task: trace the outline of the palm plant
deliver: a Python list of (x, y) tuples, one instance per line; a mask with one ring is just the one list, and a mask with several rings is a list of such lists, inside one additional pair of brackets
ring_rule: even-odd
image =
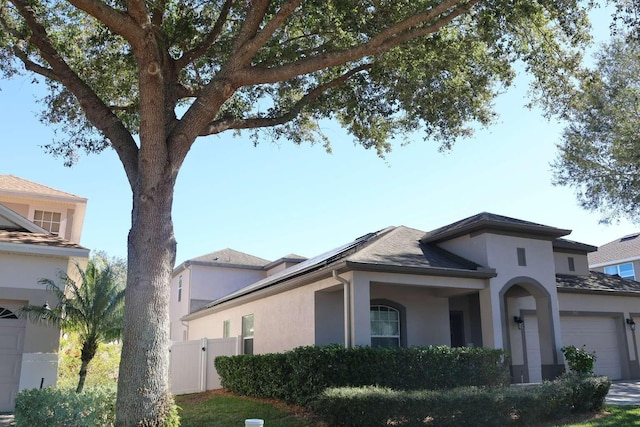
[(121, 271), (117, 266), (112, 266), (110, 261), (103, 257), (97, 256), (90, 260), (84, 270), (76, 262), (76, 266), (80, 279), (80, 285), (62, 271), (59, 276), (59, 284), (50, 279), (40, 279), (39, 283), (44, 285), (57, 302), (55, 307), (27, 305), (21, 309), (20, 315), (38, 323), (58, 326), (65, 332), (77, 332), (82, 346), (81, 357), (81, 365), (76, 393), (82, 392), (87, 374), (87, 367), (96, 354), (99, 343), (112, 341), (121, 337), (123, 325), (124, 282)]

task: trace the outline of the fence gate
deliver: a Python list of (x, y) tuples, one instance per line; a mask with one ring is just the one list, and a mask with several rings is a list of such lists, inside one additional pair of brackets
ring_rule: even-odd
[(232, 338), (212, 339), (203, 338), (198, 340), (173, 343), (170, 349), (170, 382), (171, 392), (176, 395), (201, 392), (214, 389), (221, 388), (220, 378), (215, 369), (214, 364), (215, 357), (223, 355), (229, 356), (238, 354), (239, 340), (237, 336)]

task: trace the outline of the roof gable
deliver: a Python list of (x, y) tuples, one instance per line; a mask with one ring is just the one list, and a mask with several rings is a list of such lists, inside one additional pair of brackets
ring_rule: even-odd
[(596, 252), (590, 253), (588, 256), (589, 264), (593, 266), (610, 263), (614, 263), (618, 261), (640, 258), (640, 233), (635, 233), (617, 239), (602, 246), (598, 247)]
[(50, 233), (12, 210), (1, 204), (0, 205), (0, 230), (11, 231), (22, 231), (45, 234), (50, 234)]
[(524, 235), (536, 238), (555, 239), (570, 234), (571, 230), (557, 228), (487, 212), (483, 212), (426, 233), (420, 240), (423, 243), (436, 243), (448, 240), (471, 233), (482, 232), (490, 232), (504, 234)]
[(86, 202), (87, 199), (40, 184), (30, 181), (11, 175), (0, 175), (0, 194), (19, 195), (26, 195), (50, 198), (64, 199), (65, 200), (75, 202)]
[(173, 276), (191, 265), (196, 265), (212, 267), (221, 267), (259, 270), (263, 270), (270, 261), (245, 253), (228, 248), (227, 248), (184, 261), (173, 270)]

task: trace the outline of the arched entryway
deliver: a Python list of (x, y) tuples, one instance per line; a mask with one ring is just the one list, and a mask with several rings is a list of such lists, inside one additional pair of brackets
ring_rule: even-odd
[(506, 349), (510, 354), (512, 382), (538, 382), (555, 378), (563, 372), (564, 366), (559, 363), (558, 356), (557, 327), (558, 315), (554, 316), (553, 306), (557, 304), (550, 292), (540, 283), (531, 277), (517, 277), (508, 281), (503, 287), (500, 293), (503, 333), (503, 340)]

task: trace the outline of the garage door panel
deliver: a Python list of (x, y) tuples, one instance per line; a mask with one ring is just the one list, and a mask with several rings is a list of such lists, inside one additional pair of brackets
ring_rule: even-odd
[(15, 397), (17, 393), (20, 377), (25, 328), (25, 322), (21, 320), (9, 319), (0, 319), (0, 411), (13, 411), (15, 404)]
[(566, 316), (561, 318), (562, 341), (564, 346), (572, 345), (579, 348), (585, 347), (586, 351), (595, 352), (597, 358), (594, 367), (594, 372), (599, 375), (605, 375), (613, 379), (620, 379), (622, 376), (620, 363), (621, 359), (617, 322), (615, 318), (610, 317), (588, 316)]
[(0, 354), (20, 354), (22, 350), (23, 346), (24, 336), (24, 327), (14, 326), (0, 326)]

